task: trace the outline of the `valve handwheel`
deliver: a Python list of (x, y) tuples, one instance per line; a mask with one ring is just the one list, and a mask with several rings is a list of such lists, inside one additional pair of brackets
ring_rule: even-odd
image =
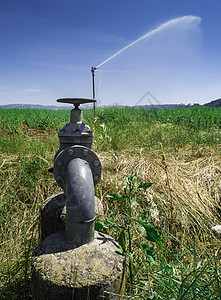
[(91, 103), (95, 103), (96, 101), (95, 99), (85, 98), (61, 98), (56, 100), (58, 101), (56, 102), (64, 103), (68, 103), (72, 104), (77, 108), (80, 104)]

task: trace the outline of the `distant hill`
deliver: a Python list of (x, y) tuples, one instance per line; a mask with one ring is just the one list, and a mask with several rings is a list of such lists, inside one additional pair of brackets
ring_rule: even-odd
[[(0, 105), (0, 108), (9, 109), (9, 108), (28, 109), (45, 109), (56, 110), (60, 110), (64, 109), (65, 110), (69, 110), (73, 107), (69, 106), (60, 106), (50, 105), (50, 106), (34, 104), (9, 104), (7, 105)], [(163, 104), (145, 105), (133, 106), (133, 108), (144, 108), (148, 109), (152, 108), (159, 109), (173, 109), (185, 107), (186, 108), (195, 106), (199, 106), (201, 104), (196, 103), (191, 105), (192, 104), (185, 104), (179, 103), (181, 104)], [(204, 106), (219, 107), (221, 107), (221, 97), (220, 99), (214, 100), (208, 103), (204, 104)], [(89, 107), (84, 105), (80, 108), (83, 109), (91, 108), (89, 105)], [(117, 106), (120, 107), (125, 107), (127, 106), (121, 105)]]
[(216, 107), (221, 107), (221, 98), (219, 98), (219, 99), (211, 101), (211, 102), (204, 104), (205, 106)]
[(70, 106), (53, 106), (55, 105), (47, 106), (41, 105), (35, 104), (37, 105), (33, 104), (10, 104), (6, 105), (0, 105), (0, 108), (8, 109), (10, 108), (27, 109), (46, 109), (55, 110), (66, 109), (70, 109)]
[[(31, 104), (10, 104), (6, 105), (0, 105), (0, 108), (8, 109), (12, 108), (25, 109), (41, 109), (60, 110), (62, 109), (69, 110), (73, 107), (69, 106), (53, 106), (55, 105), (47, 106), (41, 105), (35, 104), (37, 105)], [(198, 106), (200, 104), (192, 104), (194, 105), (189, 104), (185, 105), (187, 104), (157, 104), (153, 105), (147, 105), (131, 106), (134, 108), (142, 108), (151, 109), (149, 108), (162, 109), (170, 108), (172, 109), (184, 107)], [(91, 108), (91, 106), (85, 106), (85, 105), (80, 108), (83, 109)], [(123, 108), (128, 106), (120, 105), (119, 105), (117, 106)]]
[(192, 104), (194, 105), (188, 104), (184, 104), (180, 103), (182, 104), (160, 104), (146, 105), (132, 106), (135, 108), (144, 108), (151, 109), (149, 108), (162, 109), (171, 109), (182, 108), (186, 108), (195, 106), (199, 106), (199, 104), (198, 103)]

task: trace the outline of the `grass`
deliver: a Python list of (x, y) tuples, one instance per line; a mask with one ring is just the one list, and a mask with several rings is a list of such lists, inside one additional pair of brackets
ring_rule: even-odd
[[(95, 122), (92, 110), (84, 111), (84, 119), (94, 132), (94, 150), (100, 157), (102, 164), (102, 177), (96, 188), (96, 194), (103, 202), (106, 218), (113, 216), (115, 223), (122, 221), (122, 202), (110, 201), (106, 196), (111, 193), (120, 194), (126, 185), (124, 173), (135, 176), (137, 185), (143, 182), (153, 182), (152, 186), (145, 191), (136, 194), (138, 205), (133, 211), (133, 217), (138, 219), (142, 212), (146, 210), (146, 218), (158, 230), (165, 244), (153, 243), (156, 254), (156, 264), (149, 264), (140, 246), (144, 241), (138, 227), (132, 241), (133, 282), (128, 284), (125, 299), (221, 299), (220, 280), (220, 241), (211, 230), (211, 226), (221, 223), (220, 207), (221, 202), (220, 169), (220, 145), (221, 135), (220, 130), (221, 110), (217, 108), (194, 107), (186, 109), (164, 110), (160, 111), (128, 108), (122, 109), (115, 107), (97, 110)], [(52, 174), (46, 171), (53, 166), (53, 159), (59, 144), (57, 132), (69, 120), (69, 112), (65, 111), (14, 110), (0, 110), (0, 184), (1, 188), (0, 199), (0, 228), (1, 232), (0, 251), (0, 299), (30, 299), (30, 260), (32, 252), (39, 243), (39, 207), (47, 197), (59, 191)], [(118, 240), (119, 231), (110, 227), (109, 232)]]
[[(135, 175), (139, 183), (148, 181), (155, 183), (145, 194), (137, 196), (137, 201), (140, 206), (136, 211), (136, 217), (144, 210), (148, 211), (147, 219), (159, 230), (165, 242), (165, 249), (158, 245), (154, 245), (158, 253), (157, 260), (157, 265), (148, 265), (142, 252), (137, 246), (143, 242), (142, 236), (137, 235), (133, 247), (133, 255), (136, 267), (134, 271), (135, 282), (132, 287), (131, 298), (137, 296), (138, 299), (149, 299), (148, 297), (155, 299), (179, 299), (180, 295), (184, 294), (202, 269), (202, 274), (192, 286), (188, 293), (188, 299), (205, 299), (204, 290), (206, 285), (212, 290), (209, 294), (215, 293), (214, 299), (220, 295), (218, 288), (220, 277), (220, 243), (210, 230), (211, 226), (221, 221), (217, 210), (220, 199), (219, 183), (220, 179), (220, 158), (215, 153), (212, 162), (210, 153), (208, 157), (193, 158), (189, 152), (191, 164), (182, 157), (171, 157), (167, 159), (169, 181), (170, 185), (168, 186), (164, 167), (159, 153), (159, 158), (142, 154), (140, 156), (120, 154), (117, 158), (111, 154), (102, 161), (115, 167), (114, 172), (108, 167), (110, 173), (105, 175), (101, 184), (106, 184), (108, 187), (102, 187), (99, 191), (110, 190), (116, 193), (124, 188), (125, 184), (121, 185), (124, 179), (124, 173), (129, 171)], [(119, 204), (106, 202), (106, 194), (100, 194), (107, 206), (107, 217), (113, 212), (115, 222), (121, 222), (122, 215)], [(171, 211), (171, 193), (173, 204), (173, 222), (169, 219)], [(110, 233), (118, 239), (118, 231), (113, 229)], [(197, 297), (193, 296), (193, 289), (196, 289)], [(214, 182), (207, 182), (214, 175)], [(184, 152), (187, 158), (188, 153)]]

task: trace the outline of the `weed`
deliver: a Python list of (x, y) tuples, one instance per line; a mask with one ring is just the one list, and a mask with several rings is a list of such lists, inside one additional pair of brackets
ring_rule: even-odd
[[(138, 204), (136, 200), (136, 192), (141, 190), (145, 190), (153, 184), (151, 183), (143, 183), (136, 187), (135, 182), (135, 178), (133, 175), (129, 175), (125, 174), (126, 180), (126, 186), (122, 194), (108, 194), (107, 197), (110, 201), (115, 201), (120, 202), (120, 206), (122, 217), (119, 222), (115, 222), (115, 221), (112, 215), (111, 218), (107, 218), (103, 225), (98, 221), (96, 225), (97, 229), (104, 229), (106, 232), (106, 229), (115, 228), (119, 230), (118, 241), (121, 248), (117, 252), (127, 256), (130, 276), (130, 283), (133, 284), (133, 274), (132, 269), (134, 248), (133, 250), (132, 245), (132, 240), (136, 239), (138, 229), (142, 234), (143, 238), (147, 241), (154, 242), (162, 242), (158, 232), (151, 223), (145, 220), (146, 212), (144, 211), (140, 214), (138, 219), (133, 217), (134, 215), (133, 210), (137, 208)], [(155, 263), (155, 259), (156, 253), (153, 246), (148, 243), (143, 242), (140, 246), (146, 256), (147, 261), (150, 263)]]

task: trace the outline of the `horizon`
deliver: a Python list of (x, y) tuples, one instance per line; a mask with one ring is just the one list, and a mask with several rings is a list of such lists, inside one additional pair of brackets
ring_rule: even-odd
[[(100, 106), (96, 105), (96, 108), (121, 107), (123, 108), (126, 107), (134, 108), (145, 107), (157, 107), (155, 108), (164, 107), (172, 107), (176, 108), (176, 106), (179, 107), (186, 107), (203, 106), (215, 101), (220, 100), (221, 98), (219, 99), (213, 100), (204, 104), (194, 103), (187, 103), (189, 104), (182, 103), (178, 103), (162, 104), (158, 103), (154, 104), (147, 103), (131, 105), (123, 105), (113, 104)], [(26, 103), (27, 104), (21, 103), (8, 103), (10, 104), (6, 104), (0, 105), (0, 108), (22, 108), (26, 109), (27, 108), (31, 108), (35, 109), (35, 107), (39, 107), (43, 109), (52, 109), (52, 107), (56, 109), (62, 109), (67, 110), (72, 108), (72, 106), (68, 105), (68, 102), (65, 106), (64, 104), (60, 105), (53, 104), (47, 105), (35, 103), (30, 104)], [(87, 109), (93, 109), (93, 105), (86, 103), (88, 104), (84, 104), (80, 107), (82, 110)]]

